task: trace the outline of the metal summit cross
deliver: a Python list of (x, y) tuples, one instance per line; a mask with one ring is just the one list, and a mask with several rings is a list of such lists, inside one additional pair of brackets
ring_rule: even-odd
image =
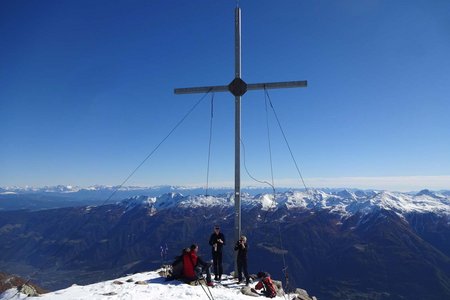
[(191, 87), (193, 88), (178, 88), (174, 90), (175, 94), (189, 94), (215, 92), (231, 92), (235, 97), (235, 189), (234, 193), (235, 205), (235, 232), (234, 236), (236, 242), (239, 240), (241, 233), (241, 217), (240, 184), (240, 161), (241, 117), (241, 98), (248, 90), (257, 90), (282, 88), (307, 87), (307, 81), (274, 82), (270, 83), (259, 83), (249, 84), (241, 79), (241, 11), (238, 5), (235, 10), (235, 77), (230, 84), (221, 86)]

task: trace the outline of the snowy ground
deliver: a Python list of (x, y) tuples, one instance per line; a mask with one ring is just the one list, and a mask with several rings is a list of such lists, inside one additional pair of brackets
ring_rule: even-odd
[[(96, 299), (107, 300), (114, 300), (118, 299), (123, 300), (130, 299), (134, 300), (163, 299), (178, 299), (183, 300), (204, 299), (208, 298), (201, 286), (193, 286), (176, 281), (166, 281), (155, 271), (151, 272), (141, 273), (131, 275), (113, 280), (98, 283), (84, 286), (74, 285), (66, 289), (61, 290), (42, 295), (34, 299), (45, 300), (55, 299), (76, 300), (92, 300)], [(255, 299), (255, 297), (243, 295), (239, 289), (233, 289), (218, 285), (209, 289), (214, 299), (218, 300)], [(9, 300), (26, 299), (27, 297), (22, 294), (16, 294), (16, 289), (11, 289), (0, 295), (0, 300)], [(119, 281), (124, 284), (117, 284), (113, 281)], [(273, 299), (286, 299), (281, 296)], [(136, 284), (136, 282), (141, 282), (146, 284)], [(249, 285), (253, 288), (256, 283)]]

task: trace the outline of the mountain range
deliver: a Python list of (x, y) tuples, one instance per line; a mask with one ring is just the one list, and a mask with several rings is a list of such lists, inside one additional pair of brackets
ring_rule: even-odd
[[(264, 270), (283, 280), (286, 288), (303, 288), (322, 299), (450, 299), (450, 193), (446, 191), (437, 192), (426, 190), (415, 193), (349, 190), (314, 190), (304, 191), (285, 191), (274, 194), (242, 194), (242, 231), (249, 239), (249, 268), (252, 273)], [(0, 270), (28, 277), (46, 289), (53, 290), (69, 286), (74, 283), (85, 284), (113, 278), (126, 274), (154, 269), (164, 263), (170, 262), (185, 247), (195, 242), (200, 245), (200, 253), (206, 259), (210, 259), (210, 249), (207, 243), (214, 224), (220, 224), (227, 239), (224, 256), (224, 267), (227, 272), (233, 270), (233, 255), (234, 201), (232, 193), (213, 195), (186, 195), (172, 192), (157, 196), (135, 196), (110, 204), (67, 207), (34, 211), (30, 210), (0, 211)]]
[[(5, 210), (15, 210), (22, 209), (33, 210), (90, 205), (99, 205), (109, 203), (138, 195), (144, 195), (156, 197), (166, 193), (181, 193), (184, 195), (198, 195), (206, 192), (204, 188), (198, 187), (171, 186), (167, 185), (148, 187), (124, 186), (112, 186), (96, 185), (88, 187), (83, 187), (67, 185), (57, 185), (55, 186), (33, 187), (17, 187), (13, 186), (7, 187), (0, 187), (0, 211)], [(272, 191), (267, 188), (262, 187), (243, 187), (242, 192), (254, 195), (260, 193), (266, 193)], [(232, 188), (225, 187), (221, 188), (209, 188), (207, 192), (210, 195), (218, 195), (233, 192)], [(279, 191), (285, 191), (289, 189), (280, 187)]]

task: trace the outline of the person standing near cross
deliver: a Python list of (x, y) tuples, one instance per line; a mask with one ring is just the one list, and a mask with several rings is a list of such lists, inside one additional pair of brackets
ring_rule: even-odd
[(216, 226), (215, 224), (214, 231), (211, 235), (209, 241), (209, 243), (212, 247), (213, 269), (215, 276), (214, 280), (219, 281), (221, 280), (221, 277), (223, 273), (222, 256), (223, 251), (223, 247), (225, 244), (225, 236), (220, 232), (220, 228), (217, 224)]

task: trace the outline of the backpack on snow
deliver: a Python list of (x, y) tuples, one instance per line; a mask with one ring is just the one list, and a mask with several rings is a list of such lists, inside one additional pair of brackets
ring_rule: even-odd
[(179, 256), (175, 257), (175, 259), (173, 263), (171, 265), (172, 269), (169, 275), (166, 279), (166, 281), (179, 279), (183, 277), (183, 256), (186, 251), (186, 249), (183, 249), (182, 254)]
[(175, 279), (181, 278), (183, 274), (183, 261), (182, 256), (178, 256), (172, 264), (172, 277)]

